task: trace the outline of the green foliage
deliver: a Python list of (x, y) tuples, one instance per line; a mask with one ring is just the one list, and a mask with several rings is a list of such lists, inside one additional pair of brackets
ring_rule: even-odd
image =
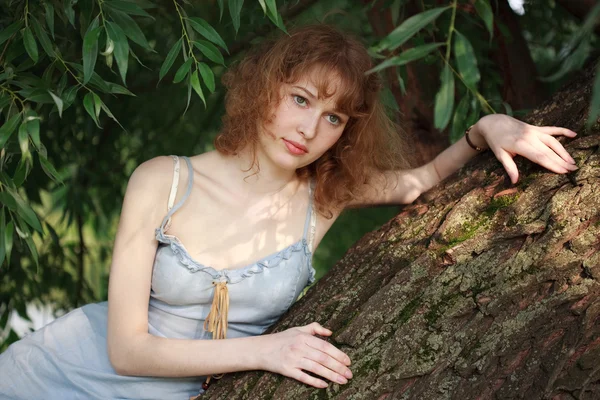
[(474, 2), (474, 6), (478, 15), (483, 21), (487, 30), (488, 30), (490, 37), (490, 41), (493, 37), (494, 29), (494, 16), (490, 5), (488, 1), (484, 0), (477, 0)]
[(455, 84), (454, 77), (449, 65), (446, 63), (442, 71), (440, 88), (435, 98), (434, 119), (434, 126), (442, 131), (447, 125), (452, 114), (454, 102)]
[(455, 41), (453, 49), (456, 60), (457, 68), (458, 72), (464, 83), (470, 90), (475, 90), (480, 80), (480, 73), (477, 64), (477, 60), (474, 49), (468, 39), (457, 30), (455, 30)]
[(388, 59), (375, 67), (366, 72), (370, 73), (374, 73), (391, 66), (399, 66), (407, 64), (411, 62), (422, 58), (429, 54), (436, 49), (444, 45), (444, 43), (432, 43), (410, 48), (398, 55)]
[(409, 18), (395, 29), (374, 48), (375, 51), (380, 52), (386, 50), (393, 50), (404, 44), (407, 41), (426, 26), (432, 22), (448, 9), (448, 7), (437, 8), (420, 13)]

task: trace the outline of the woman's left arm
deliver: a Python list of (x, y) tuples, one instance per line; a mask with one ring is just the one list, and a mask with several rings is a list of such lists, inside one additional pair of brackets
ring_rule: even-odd
[[(513, 159), (517, 155), (521, 155), (553, 172), (560, 173), (572, 172), (577, 169), (574, 160), (554, 136), (562, 135), (573, 138), (577, 133), (565, 128), (555, 127), (539, 127), (530, 125), (506, 115), (495, 114), (482, 117), (472, 128), (469, 133), (469, 138), (474, 145), (483, 149), (490, 148), (506, 170), (513, 184), (517, 182), (519, 173)], [(420, 167), (411, 170), (391, 171), (385, 174), (387, 178), (397, 179), (397, 185), (388, 185), (383, 189), (370, 185), (359, 204), (408, 204), (448, 176), (454, 173), (479, 152), (468, 144), (464, 136), (459, 141), (447, 148), (432, 161)]]

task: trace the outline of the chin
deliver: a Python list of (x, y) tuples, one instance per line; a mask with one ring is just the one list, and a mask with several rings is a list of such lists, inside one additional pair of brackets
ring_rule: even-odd
[(304, 165), (299, 158), (286, 153), (278, 154), (273, 160), (280, 168), (288, 170), (296, 170)]

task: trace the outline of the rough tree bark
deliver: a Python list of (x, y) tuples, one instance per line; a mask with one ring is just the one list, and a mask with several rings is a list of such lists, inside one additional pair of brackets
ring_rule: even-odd
[(229, 374), (209, 389), (206, 399), (518, 399), (600, 399), (600, 122), (587, 131), (583, 126), (589, 107), (593, 69), (589, 70), (526, 118), (533, 124), (566, 126), (579, 132), (579, 138), (563, 142), (581, 168), (568, 176), (555, 174), (525, 160), (519, 159), (520, 183), (512, 186), (501, 166), (490, 154), (483, 154), (425, 195), (425, 202), (404, 207), (400, 214), (377, 231), (364, 236), (269, 332), (276, 332), (317, 321), (333, 330), (332, 342), (351, 356), (354, 378), (346, 385), (330, 384), (329, 389), (315, 389), (283, 376), (259, 371)]

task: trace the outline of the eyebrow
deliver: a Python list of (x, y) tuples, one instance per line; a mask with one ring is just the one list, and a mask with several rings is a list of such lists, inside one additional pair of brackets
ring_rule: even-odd
[(293, 87), (301, 90), (308, 94), (308, 96), (314, 99), (316, 98), (316, 95), (315, 95), (311, 92), (304, 88), (299, 86), (293, 86)]

